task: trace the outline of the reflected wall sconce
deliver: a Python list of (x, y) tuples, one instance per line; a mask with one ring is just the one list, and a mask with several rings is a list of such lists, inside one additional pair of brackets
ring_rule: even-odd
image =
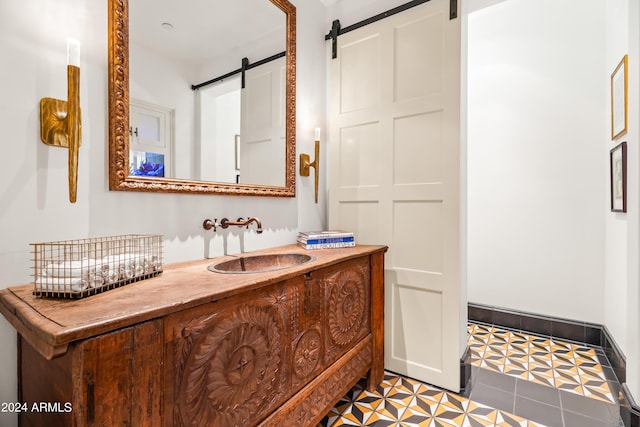
[(307, 154), (300, 154), (300, 176), (310, 176), (310, 168), (313, 167), (315, 172), (315, 203), (318, 204), (318, 193), (319, 171), (320, 140), (320, 128), (315, 128), (315, 157), (313, 162), (310, 161), (310, 156)]
[(67, 71), (68, 93), (67, 101), (50, 98), (43, 98), (40, 102), (40, 121), (41, 127), (40, 136), (43, 143), (50, 146), (63, 147), (68, 148), (68, 158), (69, 170), (68, 174), (69, 188), (69, 199), (71, 203), (76, 203), (78, 166), (78, 153), (81, 140), (81, 120), (79, 88), (80, 78), (80, 42), (74, 39), (68, 39), (67, 54)]

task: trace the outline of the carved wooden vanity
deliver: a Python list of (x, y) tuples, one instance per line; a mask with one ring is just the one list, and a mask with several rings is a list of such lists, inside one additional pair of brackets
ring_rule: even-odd
[[(206, 270), (213, 260), (203, 260), (166, 266), (161, 276), (78, 301), (40, 299), (33, 296), (30, 285), (0, 290), (0, 311), (18, 331), (19, 401), (28, 409), (20, 414), (21, 426), (296, 426), (315, 426), (328, 410), (366, 373), (369, 388), (375, 388), (383, 379), (383, 260), (386, 247), (374, 246), (307, 251), (293, 245), (261, 251), (254, 254), (305, 252), (316, 257), (313, 261), (283, 270), (246, 274), (220, 274)], [(48, 402), (50, 411), (31, 411), (34, 403)]]

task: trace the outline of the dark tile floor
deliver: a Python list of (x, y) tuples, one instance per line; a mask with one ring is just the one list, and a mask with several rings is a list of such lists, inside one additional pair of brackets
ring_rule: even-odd
[(466, 396), (451, 393), (418, 381), (387, 372), (383, 383), (374, 394), (366, 391), (362, 382), (354, 387), (321, 422), (320, 426), (377, 426), (478, 427), (501, 426), (594, 427), (621, 427), (618, 404), (619, 386), (604, 354), (601, 349), (493, 327), (488, 325), (472, 324), (468, 327), (472, 366), (472, 386)]
[(473, 386), (469, 395), (469, 399), (513, 414), (549, 427), (617, 427), (621, 425), (619, 417), (619, 408), (617, 404), (582, 396), (571, 392), (513, 377), (486, 369), (474, 367), (472, 376)]

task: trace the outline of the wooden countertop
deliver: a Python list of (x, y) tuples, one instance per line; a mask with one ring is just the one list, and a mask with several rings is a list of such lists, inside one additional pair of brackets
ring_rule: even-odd
[[(51, 359), (66, 352), (69, 343), (125, 327), (290, 278), (343, 261), (365, 255), (387, 251), (385, 246), (358, 245), (352, 248), (313, 250), (307, 251), (295, 244), (236, 255), (165, 265), (163, 273), (158, 276), (85, 298), (77, 300), (39, 298), (33, 295), (33, 284), (0, 289), (0, 312), (24, 338), (46, 358)], [(208, 265), (243, 256), (296, 252), (316, 256), (315, 260), (290, 268), (260, 273), (222, 274), (208, 271)]]

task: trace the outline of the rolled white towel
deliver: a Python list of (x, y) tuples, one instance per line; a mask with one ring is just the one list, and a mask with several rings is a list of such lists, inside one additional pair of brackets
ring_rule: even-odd
[(116, 268), (112, 268), (108, 263), (101, 264), (99, 275), (103, 282), (103, 284), (112, 284), (118, 281), (118, 272)]
[(144, 269), (141, 265), (137, 264), (133, 267), (133, 273), (134, 277), (139, 277), (144, 275), (145, 273)]
[(150, 261), (149, 260), (150, 269), (153, 271), (158, 271), (162, 269), (162, 264), (158, 256), (156, 255), (152, 255)]
[(125, 254), (113, 255), (108, 256), (101, 259), (102, 265), (108, 265), (111, 270), (115, 270), (122, 274), (122, 267), (132, 270), (132, 275), (135, 269), (135, 265), (139, 263), (137, 260), (136, 255), (131, 253), (123, 253)]
[(118, 267), (119, 277), (121, 280), (125, 280), (132, 279), (134, 276), (133, 270), (128, 266), (122, 264)]
[(94, 275), (90, 277), (88, 281), (87, 281), (90, 288), (94, 289), (104, 285), (104, 278), (100, 275)]
[(119, 274), (117, 269), (109, 269), (106, 271), (103, 270), (102, 274), (102, 278), (103, 278), (105, 284), (112, 284), (116, 283), (119, 279)]
[(145, 257), (141, 262), (140, 265), (142, 268), (142, 273), (140, 274), (148, 274), (152, 272), (152, 270), (151, 266), (149, 262)]
[(36, 290), (42, 291), (63, 292), (82, 292), (88, 289), (90, 285), (88, 281), (82, 278), (72, 278), (68, 279), (58, 278), (45, 277), (36, 279)]
[(127, 254), (120, 254), (118, 255), (109, 255), (105, 257), (102, 258), (102, 262), (110, 263), (114, 263), (118, 264), (125, 261), (129, 255)]
[(132, 258), (132, 255), (128, 253), (124, 253), (122, 254), (114, 255), (110, 255), (102, 258), (102, 263), (107, 263), (111, 265), (117, 265), (121, 264), (126, 263)]
[(97, 263), (95, 259), (89, 259), (88, 258), (78, 261), (67, 261), (59, 263), (50, 263), (46, 266), (44, 271), (46, 276), (54, 278), (84, 278), (91, 274), (96, 273)]

